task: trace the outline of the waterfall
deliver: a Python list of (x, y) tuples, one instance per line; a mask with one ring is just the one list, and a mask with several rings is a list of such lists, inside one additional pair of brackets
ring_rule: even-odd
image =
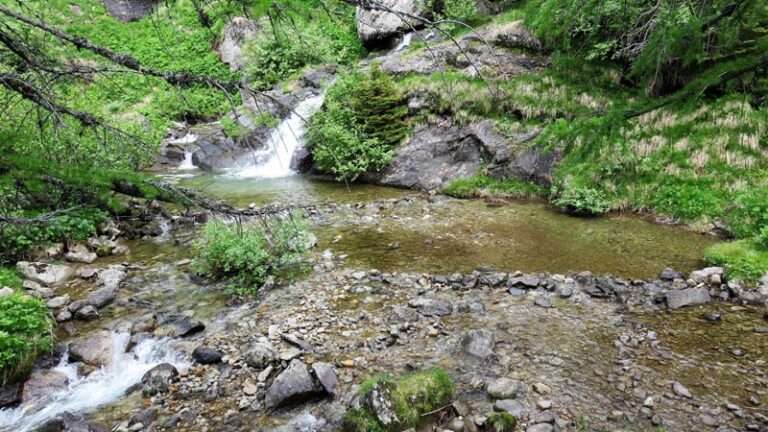
[(289, 176), (295, 174), (290, 165), (294, 152), (303, 145), (305, 130), (304, 120), (308, 120), (311, 113), (321, 107), (324, 99), (324, 95), (320, 95), (303, 100), (290, 115), (284, 120), (272, 132), (264, 150), (254, 151), (248, 158), (249, 162), (231, 171), (231, 175), (242, 178), (258, 177), (263, 178), (276, 178)]
[(394, 48), (393, 52), (397, 52), (401, 51), (406, 48), (411, 44), (413, 36), (413, 33), (406, 33), (403, 37), (402, 41)]
[(96, 408), (113, 402), (123, 397), (128, 388), (139, 382), (145, 373), (159, 364), (170, 363), (179, 368), (185, 368), (189, 366), (182, 356), (168, 348), (168, 340), (146, 340), (137, 345), (131, 352), (124, 352), (131, 336), (127, 333), (113, 333), (113, 355), (111, 363), (86, 376), (78, 376), (76, 364), (70, 364), (66, 352), (59, 364), (52, 370), (68, 377), (68, 388), (50, 394), (41, 400), (33, 401), (16, 408), (0, 410), (0, 431), (26, 432), (35, 430), (57, 416), (65, 412), (69, 412), (74, 414)]
[[(181, 170), (191, 170), (196, 168), (193, 162), (192, 158), (193, 154), (188, 145), (185, 145), (184, 150), (185, 150), (184, 157), (183, 161), (179, 164), (178, 169)], [(188, 133), (183, 137), (166, 141), (167, 144), (188, 144), (196, 142), (198, 138), (197, 134), (192, 133)]]

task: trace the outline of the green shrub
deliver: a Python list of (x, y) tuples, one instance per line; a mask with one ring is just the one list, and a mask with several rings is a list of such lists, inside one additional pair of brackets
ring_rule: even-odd
[(447, 195), (459, 198), (490, 197), (527, 197), (542, 196), (546, 194), (546, 190), (538, 185), (514, 178), (503, 180), (499, 180), (480, 174), (479, 174), (473, 177), (454, 180), (442, 191)]
[(240, 295), (255, 295), (270, 275), (290, 277), (301, 255), (306, 251), (309, 238), (306, 221), (296, 218), (289, 218), (269, 222), (266, 229), (257, 225), (245, 226), (241, 224), (226, 224), (218, 220), (209, 221), (202, 230), (203, 239), (195, 246), (197, 258), (194, 267), (203, 275), (214, 279), (228, 281), (230, 290)]
[(17, 271), (13, 268), (4, 267), (0, 267), (0, 288), (4, 287), (8, 287), (18, 289), (22, 287), (22, 280), (20, 276)]
[(309, 122), (307, 134), (307, 140), (320, 170), (334, 174), (338, 180), (354, 180), (362, 173), (383, 168), (392, 159), (396, 147), (407, 135), (407, 125), (405, 121), (407, 110), (403, 95), (398, 91), (390, 77), (375, 64), (368, 73), (353, 72), (340, 76), (328, 91), (325, 102), (325, 109), (315, 114)]
[(52, 331), (53, 321), (48, 308), (42, 301), (26, 296), (16, 294), (0, 298), (0, 386), (19, 377), (28, 371), (39, 354), (52, 349), (53, 341)]
[(486, 423), (487, 427), (485, 428), (489, 431), (494, 432), (512, 432), (515, 430), (517, 423), (517, 419), (512, 415), (508, 413), (504, 412), (497, 412), (488, 416)]
[(352, 409), (345, 416), (345, 424), (348, 430), (355, 432), (387, 432), (398, 431), (412, 427), (416, 427), (425, 420), (425, 415), (449, 403), (453, 395), (453, 385), (450, 377), (445, 371), (434, 369), (409, 375), (397, 380), (387, 376), (381, 376), (369, 379), (363, 382), (360, 388), (360, 396), (364, 398), (377, 384), (389, 385), (394, 403), (394, 408), (400, 423), (387, 428), (383, 427), (365, 406), (358, 409)]
[(552, 203), (557, 206), (564, 208), (571, 213), (578, 215), (595, 215), (607, 212), (610, 208), (610, 204), (602, 191), (590, 187), (578, 186), (569, 183), (561, 192), (554, 188)]
[(755, 243), (759, 249), (764, 250), (768, 250), (768, 224), (767, 226), (762, 227), (758, 233), (755, 239)]
[(758, 280), (768, 272), (768, 250), (759, 250), (754, 242), (747, 240), (739, 240), (730, 242), (718, 243), (708, 248), (705, 253), (705, 259), (708, 263), (725, 267), (727, 278), (740, 280), (750, 283)]

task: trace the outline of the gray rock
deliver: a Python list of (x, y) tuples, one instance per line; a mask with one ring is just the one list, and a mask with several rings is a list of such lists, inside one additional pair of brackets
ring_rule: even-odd
[(117, 295), (118, 289), (115, 287), (104, 286), (87, 295), (89, 296), (82, 300), (82, 304), (78, 302), (78, 303), (69, 309), (79, 310), (82, 307), (88, 305), (98, 308), (102, 308), (112, 303)]
[(192, 353), (192, 357), (198, 362), (205, 365), (221, 363), (222, 359), (222, 355), (217, 351), (211, 348), (203, 346), (199, 346)]
[(242, 56), (242, 50), (246, 42), (257, 36), (261, 29), (261, 26), (255, 22), (245, 17), (232, 17), (223, 28), (221, 42), (219, 43), (218, 50), (221, 61), (229, 65), (232, 71), (238, 71), (244, 64), (244, 60)]
[(526, 275), (518, 277), (510, 277), (508, 281), (508, 286), (512, 287), (516, 287), (528, 289), (534, 289), (539, 286), (540, 281), (539, 277), (535, 275)]
[[(98, 310), (93, 305), (87, 305), (77, 310), (75, 314), (75, 318), (85, 321), (91, 321), (96, 319), (100, 316)], [(71, 314), (71, 312), (67, 311), (66, 312)]]
[(16, 291), (11, 288), (7, 287), (2, 287), (4, 288), (0, 288), (0, 298), (6, 297), (14, 294), (15, 292)]
[(544, 308), (552, 308), (554, 307), (548, 298), (544, 296), (538, 296), (534, 301), (534, 305)]
[(328, 394), (333, 395), (335, 394), (335, 389), (338, 383), (338, 380), (335, 369), (331, 364), (321, 362), (317, 362), (312, 365), (314, 373), (322, 387)]
[(671, 268), (667, 267), (661, 273), (659, 277), (662, 281), (672, 281), (676, 279), (685, 279), (685, 276), (681, 273)]
[(298, 360), (293, 360), (289, 365), (281, 374), (276, 377), (271, 386), (266, 390), (265, 403), (268, 408), (272, 408), (304, 401), (317, 395), (319, 389), (305, 364)]
[(125, 267), (121, 265), (111, 265), (106, 268), (99, 271), (98, 275), (98, 279), (101, 284), (105, 287), (110, 288), (118, 288), (120, 283), (124, 281), (127, 277), (127, 275)]
[(62, 307), (68, 304), (70, 300), (69, 295), (63, 295), (65, 296), (61, 296), (50, 298), (46, 303), (47, 306), (52, 309), (57, 309)]
[(411, 27), (420, 24), (419, 20), (413, 16), (426, 17), (427, 11), (423, 2), (416, 0), (378, 0), (382, 9), (366, 8), (358, 5), (356, 12), (358, 35), (363, 42), (367, 44), (380, 43), (396, 36), (402, 32), (410, 31)]
[(670, 309), (677, 309), (682, 307), (705, 304), (711, 301), (711, 298), (707, 289), (705, 288), (687, 288), (689, 289), (677, 290), (669, 290), (666, 295), (667, 304)]
[(90, 252), (85, 246), (79, 245), (69, 251), (64, 255), (64, 259), (69, 262), (78, 263), (90, 264), (95, 261), (98, 257), (96, 253)]
[(53, 370), (37, 369), (32, 372), (29, 379), (25, 382), (21, 397), (21, 403), (26, 404), (34, 401), (41, 400), (53, 393), (66, 389), (69, 382), (67, 376), (62, 373)]
[(709, 283), (712, 277), (716, 275), (721, 278), (724, 274), (724, 267), (708, 267), (701, 270), (695, 271), (690, 274), (690, 279), (694, 280), (697, 283)]
[(131, 326), (130, 333), (133, 334), (151, 332), (155, 330), (157, 326), (157, 321), (154, 315), (145, 315), (137, 319), (133, 322)]
[(398, 416), (395, 409), (395, 401), (393, 395), (393, 383), (378, 382), (373, 385), (372, 390), (366, 394), (362, 403), (366, 405), (370, 411), (380, 424), (386, 428), (390, 428), (401, 421)]
[(482, 285), (486, 285), (494, 287), (502, 285), (507, 279), (507, 274), (499, 272), (491, 272), (489, 273), (484, 273), (480, 275), (479, 281)]
[(22, 383), (16, 382), (18, 383), (11, 383), (1, 386), (0, 387), (0, 409), (17, 405), (21, 401), (22, 389)]
[(70, 360), (74, 362), (82, 362), (95, 367), (100, 367), (111, 363), (114, 351), (114, 345), (111, 332), (105, 330), (101, 330), (93, 333), (76, 339), (70, 342), (69, 347), (69, 352)]
[(523, 49), (535, 52), (543, 51), (543, 44), (533, 35), (531, 31), (524, 27), (522, 20), (517, 20), (497, 27), (491, 30), (491, 39), (494, 44), (507, 48), (518, 49)]
[(277, 359), (277, 353), (271, 344), (263, 343), (258, 343), (253, 345), (245, 355), (246, 363), (251, 367), (259, 369), (264, 369)]
[(154, 6), (161, 0), (103, 0), (109, 14), (123, 22), (137, 21), (152, 12)]
[(487, 387), (488, 396), (494, 399), (515, 399), (522, 388), (522, 384), (518, 381), (503, 377), (489, 383)]
[(174, 337), (185, 337), (193, 335), (203, 331), (205, 329), (205, 325), (200, 321), (191, 317), (181, 316), (162, 326), (155, 331), (161, 336)]
[(679, 382), (675, 381), (672, 385), (673, 392), (677, 395), (680, 396), (690, 399), (694, 397), (693, 396), (691, 392)]
[(494, 402), (494, 410), (502, 412), (506, 412), (516, 417), (516, 418), (521, 416), (523, 412), (523, 407), (521, 403), (516, 400), (508, 399), (501, 399)]
[(453, 306), (450, 301), (438, 299), (420, 297), (409, 301), (409, 306), (416, 308), (421, 315), (428, 316), (445, 316), (450, 315), (453, 311)]
[(553, 425), (546, 423), (539, 423), (528, 427), (525, 432), (552, 432), (555, 430), (554, 429)]
[(534, 414), (531, 419), (531, 422), (537, 424), (542, 423), (553, 424), (557, 421), (557, 416), (551, 411), (547, 410)]
[(142, 377), (141, 383), (143, 395), (149, 397), (167, 392), (174, 380), (178, 375), (178, 370), (172, 365), (168, 363), (163, 363), (151, 369)]
[(55, 318), (57, 322), (65, 322), (71, 320), (73, 317), (72, 313), (68, 310), (65, 310), (58, 313)]
[(485, 329), (480, 329), (478, 330), (471, 330), (466, 333), (462, 339), (461, 344), (461, 349), (463, 353), (481, 360), (485, 360), (492, 355), (495, 344), (495, 339), (494, 334), (491, 330)]
[(65, 282), (73, 276), (75, 270), (70, 267), (62, 265), (57, 265), (35, 262), (28, 262), (22, 261), (17, 263), (17, 268), (24, 278), (48, 286), (54, 286)]
[(509, 289), (508, 287), (508, 292), (513, 296), (517, 297), (526, 295), (528, 291), (527, 291), (523, 289), (514, 287), (510, 287)]

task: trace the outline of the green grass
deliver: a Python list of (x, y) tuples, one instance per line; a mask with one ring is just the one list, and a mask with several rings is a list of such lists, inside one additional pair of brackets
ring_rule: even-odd
[(740, 280), (746, 282), (754, 282), (760, 279), (763, 275), (768, 274), (768, 250), (762, 250), (757, 248), (754, 242), (747, 240), (740, 240), (729, 242), (719, 243), (712, 246), (705, 251), (705, 258), (708, 263), (724, 267), (726, 271), (726, 276), (730, 279)]
[(546, 196), (547, 190), (541, 186), (521, 180), (513, 178), (504, 180), (499, 180), (480, 174), (473, 177), (454, 180), (442, 191), (447, 195), (459, 198), (474, 198), (497, 197), (520, 198)]
[(5, 287), (9, 287), (15, 289), (20, 289), (22, 286), (22, 280), (15, 268), (4, 267), (0, 267), (0, 288)]
[(390, 386), (394, 401), (395, 411), (401, 422), (389, 429), (380, 424), (366, 407), (350, 410), (345, 416), (345, 423), (347, 430), (358, 432), (391, 432), (418, 426), (424, 419), (424, 415), (433, 411), (450, 402), (453, 395), (453, 385), (450, 377), (445, 371), (434, 369), (405, 376), (397, 380), (387, 376), (379, 376), (367, 379), (361, 384), (360, 395), (364, 398), (377, 384)]

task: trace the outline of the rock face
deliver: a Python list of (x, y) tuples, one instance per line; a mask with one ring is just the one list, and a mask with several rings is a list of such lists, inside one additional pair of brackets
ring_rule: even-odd
[(273, 382), (266, 392), (265, 403), (268, 408), (273, 408), (306, 400), (318, 394), (318, 388), (306, 365), (297, 359), (293, 359), (289, 365)]
[(70, 267), (66, 266), (35, 262), (26, 262), (22, 261), (17, 263), (17, 268), (24, 278), (48, 286), (54, 286), (65, 282), (73, 276), (74, 270)]
[(526, 136), (509, 138), (497, 132), (491, 122), (484, 122), (462, 128), (453, 125), (446, 121), (441, 121), (436, 124), (422, 125), (416, 127), (413, 134), (405, 144), (397, 149), (397, 153), (383, 173), (365, 175), (365, 181), (396, 187), (429, 190), (442, 190), (454, 180), (474, 176), (487, 162), (486, 174), (496, 178), (520, 177), (546, 185), (550, 184), (559, 155), (555, 152), (544, 153), (525, 144), (530, 137)]
[(143, 376), (141, 381), (143, 394), (148, 397), (167, 392), (174, 379), (178, 376), (178, 370), (172, 365), (168, 363), (163, 363), (151, 369)]
[(710, 294), (706, 288), (690, 288), (688, 289), (667, 291), (667, 304), (670, 309), (676, 309), (687, 306), (699, 305), (707, 303), (711, 301)]
[(420, 23), (417, 17), (424, 17), (427, 13), (424, 2), (417, 0), (381, 0), (377, 2), (383, 10), (368, 9), (361, 6), (357, 6), (356, 15), (358, 34), (363, 43), (370, 46), (384, 43), (401, 33), (410, 31), (412, 26), (416, 26)]
[(256, 22), (244, 17), (233, 17), (223, 28), (221, 41), (219, 45), (218, 50), (222, 62), (229, 64), (231, 71), (238, 71), (243, 65), (244, 61), (242, 57), (242, 49), (246, 41), (253, 38), (258, 34), (260, 27)]
[(112, 335), (109, 331), (103, 330), (87, 336), (82, 337), (70, 342), (69, 349), (70, 359), (75, 362), (79, 361), (95, 367), (100, 367), (111, 363), (114, 350)]
[(150, 13), (159, 0), (103, 0), (109, 14), (124, 22), (137, 21)]

